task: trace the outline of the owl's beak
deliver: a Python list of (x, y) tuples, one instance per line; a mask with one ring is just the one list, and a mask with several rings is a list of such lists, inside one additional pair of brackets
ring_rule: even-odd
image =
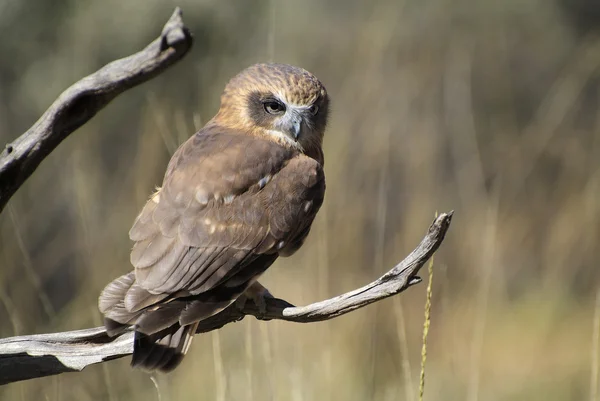
[(300, 136), (302, 125), (302, 119), (300, 115), (296, 115), (292, 118), (292, 122), (291, 133), (296, 141), (297, 141), (299, 136)]
[(295, 141), (298, 141), (299, 136), (302, 131), (302, 115), (295, 110), (290, 110), (286, 123), (286, 131), (290, 137)]
[(293, 109), (289, 109), (285, 116), (284, 115), (280, 123), (281, 131), (293, 140), (297, 142), (302, 130), (302, 121), (303, 121), (301, 113)]

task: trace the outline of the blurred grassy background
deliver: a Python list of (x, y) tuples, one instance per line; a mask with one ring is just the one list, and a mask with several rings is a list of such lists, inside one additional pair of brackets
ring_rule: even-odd
[[(292, 258), (278, 261), (261, 281), (276, 295), (301, 305), (361, 286), (387, 270), (416, 246), (437, 211), (457, 210), (452, 228), (436, 259), (425, 399), (430, 400), (541, 400), (596, 399), (598, 350), (593, 333), (600, 255), (600, 40), (596, 34), (600, 13), (592, 0), (490, 0), (266, 1), (88, 1), (0, 0), (0, 139), (4, 144), (27, 130), (65, 87), (110, 61), (135, 52), (157, 36), (176, 5), (183, 7), (185, 20), (195, 36), (194, 50), (179, 64), (157, 78), (120, 96), (58, 148), (23, 186), (0, 217), (0, 337), (93, 327), (102, 322), (95, 303), (105, 283), (129, 270), (127, 231), (153, 187), (159, 184), (172, 151), (217, 111), (220, 92), (229, 78), (252, 63), (271, 60), (299, 65), (313, 72), (325, 83), (334, 102), (325, 144), (328, 193), (306, 246)], [(17, 383), (0, 388), (1, 400), (416, 400), (425, 287), (422, 283), (399, 296), (326, 323), (305, 325), (249, 319), (197, 338), (182, 366), (170, 375), (151, 376), (131, 369), (127, 358), (88, 368), (84, 372)]]

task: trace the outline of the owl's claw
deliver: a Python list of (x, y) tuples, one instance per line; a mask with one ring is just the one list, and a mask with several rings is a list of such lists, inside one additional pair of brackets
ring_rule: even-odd
[(243, 309), (249, 299), (257, 306), (260, 315), (264, 315), (267, 309), (267, 305), (266, 298), (274, 298), (267, 288), (263, 287), (259, 282), (255, 282), (244, 292), (236, 301), (236, 305), (239, 309)]

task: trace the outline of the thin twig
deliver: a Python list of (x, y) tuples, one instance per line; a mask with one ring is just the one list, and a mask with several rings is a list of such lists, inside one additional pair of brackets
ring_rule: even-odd
[(162, 401), (162, 398), (160, 388), (158, 382), (155, 377), (156, 376), (151, 375), (150, 378), (155, 388), (157, 395), (157, 401)]
[(433, 256), (429, 262), (428, 275), (428, 284), (426, 294), (426, 300), (424, 316), (425, 317), (424, 321), (422, 345), (421, 360), (421, 366), (419, 386), (419, 395), (418, 400), (423, 401), (425, 382), (425, 368), (427, 357), (427, 342), (431, 319), (431, 305), (432, 293), (433, 271)]

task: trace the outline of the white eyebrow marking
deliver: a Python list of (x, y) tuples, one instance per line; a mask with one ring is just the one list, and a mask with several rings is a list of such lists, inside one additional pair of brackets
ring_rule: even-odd
[(284, 93), (280, 91), (274, 91), (273, 94), (277, 99), (287, 105), (289, 105), (289, 103)]

